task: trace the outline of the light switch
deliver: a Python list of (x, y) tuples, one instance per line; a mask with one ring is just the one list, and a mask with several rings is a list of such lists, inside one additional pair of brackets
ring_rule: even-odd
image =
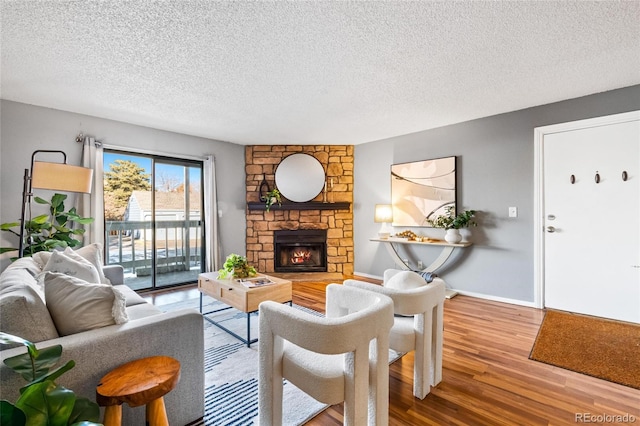
[(515, 218), (518, 216), (517, 207), (509, 207), (508, 211), (510, 219), (511, 218)]

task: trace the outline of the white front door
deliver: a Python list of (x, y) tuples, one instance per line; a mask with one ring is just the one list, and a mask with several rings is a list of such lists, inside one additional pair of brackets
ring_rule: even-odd
[(627, 321), (640, 323), (640, 120), (545, 133), (543, 140), (543, 251), (544, 307)]

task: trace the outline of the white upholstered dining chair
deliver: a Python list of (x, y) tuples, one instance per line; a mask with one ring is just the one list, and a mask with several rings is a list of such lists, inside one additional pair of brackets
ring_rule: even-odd
[(289, 306), (270, 301), (261, 303), (259, 309), (260, 327), (259, 350), (259, 422), (261, 426), (281, 425), (283, 417), (283, 377), (319, 402), (331, 405), (344, 402), (344, 425), (388, 425), (389, 345), (389, 332), (393, 324), (393, 301), (384, 295), (331, 283), (326, 289), (326, 317), (317, 316)]
[(357, 280), (344, 280), (344, 286), (360, 288), (389, 296), (393, 300), (395, 317), (393, 326), (390, 333), (390, 348), (398, 352), (405, 353), (414, 350), (414, 375), (413, 392), (414, 396), (423, 400), (430, 391), (431, 386), (435, 386), (442, 381), (443, 310), (445, 295), (445, 283), (439, 278), (434, 278), (431, 283), (427, 283), (423, 277), (414, 272), (389, 269), (384, 272), (384, 280), (382, 285), (374, 284)]

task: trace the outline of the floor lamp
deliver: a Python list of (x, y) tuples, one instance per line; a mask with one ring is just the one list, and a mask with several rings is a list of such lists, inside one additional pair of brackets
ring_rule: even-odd
[[(25, 169), (24, 175), (22, 201), (22, 207), (20, 227), (19, 252), (19, 257), (22, 258), (24, 253), (24, 236), (26, 225), (25, 218), (27, 205), (30, 203), (32, 195), (32, 189), (37, 189), (58, 190), (67, 192), (90, 193), (92, 185), (93, 170), (88, 168), (70, 165), (66, 164), (67, 160), (66, 153), (58, 150), (38, 150), (32, 153), (30, 169)], [(48, 153), (61, 154), (63, 157), (63, 163), (36, 161), (35, 158), (39, 153)]]

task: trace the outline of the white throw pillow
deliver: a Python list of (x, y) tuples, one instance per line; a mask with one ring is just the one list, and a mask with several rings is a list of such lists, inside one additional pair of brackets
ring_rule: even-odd
[(30, 257), (36, 262), (40, 269), (43, 269), (46, 265), (50, 259), (51, 255), (51, 252), (43, 251), (35, 253)]
[(58, 331), (61, 336), (68, 335), (116, 324), (125, 323), (128, 319), (126, 312), (124, 295), (112, 286), (107, 284), (88, 283), (71, 276), (58, 273), (46, 272), (44, 277), (46, 305)]
[(43, 273), (48, 272), (61, 273), (66, 275), (75, 277), (86, 282), (95, 283), (99, 282), (99, 276), (95, 267), (85, 259), (79, 256), (70, 256), (64, 252), (55, 251), (52, 252), (49, 260), (43, 269)]
[(384, 282), (384, 287), (400, 290), (407, 290), (417, 288), (423, 286), (427, 284), (426, 280), (416, 273), (412, 271), (401, 271), (394, 275), (385, 283)]
[[(99, 278), (99, 282), (105, 284), (111, 284), (110, 280), (105, 276), (102, 268), (103, 262), (103, 254), (102, 250), (103, 248), (101, 244), (93, 243), (75, 250), (74, 252), (87, 260), (95, 267), (98, 272)], [(65, 252), (73, 250), (71, 248), (67, 248)]]

